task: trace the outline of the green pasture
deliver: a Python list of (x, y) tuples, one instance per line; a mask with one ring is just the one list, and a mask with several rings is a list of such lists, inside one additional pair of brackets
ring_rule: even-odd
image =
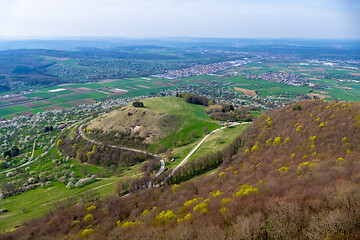
[(0, 117), (2, 117), (8, 115), (14, 114), (20, 112), (29, 110), (29, 108), (19, 105), (18, 106), (14, 106), (2, 108), (0, 108)]

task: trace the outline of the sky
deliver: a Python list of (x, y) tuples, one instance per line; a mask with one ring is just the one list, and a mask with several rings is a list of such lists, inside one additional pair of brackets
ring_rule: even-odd
[(360, 39), (360, 0), (0, 0), (0, 38), (31, 38), (84, 37), (88, 36), (101, 37), (128, 37), (132, 38), (177, 37), (206, 37), (229, 38), (300, 38), (323, 39)]

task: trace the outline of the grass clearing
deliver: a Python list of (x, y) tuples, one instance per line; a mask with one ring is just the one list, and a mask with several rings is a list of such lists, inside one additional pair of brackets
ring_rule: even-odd
[(213, 153), (217, 151), (225, 149), (228, 146), (234, 141), (236, 137), (243, 133), (248, 127), (250, 123), (248, 124), (233, 126), (229, 127), (219, 131), (208, 137), (206, 140), (200, 147), (192, 156), (190, 159), (195, 159), (205, 155)]

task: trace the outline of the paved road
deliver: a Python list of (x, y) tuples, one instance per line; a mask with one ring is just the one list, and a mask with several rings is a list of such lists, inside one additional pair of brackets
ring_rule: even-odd
[(84, 139), (88, 141), (98, 145), (102, 145), (110, 147), (134, 152), (143, 153), (151, 156), (154, 157), (160, 161), (161, 165), (160, 169), (159, 170), (152, 179), (147, 182), (146, 185), (145, 185), (140, 188), (153, 187), (152, 182), (165, 171), (165, 161), (159, 156), (150, 152), (145, 151), (141, 150), (135, 149), (119, 146), (111, 145), (100, 142), (97, 141), (89, 138), (84, 134), (83, 129), (83, 125), (85, 124), (83, 124), (79, 126), (78, 131), (79, 135)]
[[(189, 159), (198, 149), (205, 141), (208, 137), (217, 132), (225, 128), (227, 128), (227, 126), (223, 126), (223, 127), (217, 129), (213, 131), (206, 135), (192, 151), (176, 166), (164, 180), (163, 180), (158, 184), (152, 186), (155, 187), (159, 187), (167, 182), (175, 172), (189, 160)], [(246, 122), (240, 123), (236, 122), (231, 124), (228, 126), (233, 126), (245, 124), (248, 124), (248, 122)]]

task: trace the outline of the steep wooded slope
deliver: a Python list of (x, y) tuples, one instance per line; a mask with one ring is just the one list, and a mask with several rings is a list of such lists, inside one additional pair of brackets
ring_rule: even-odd
[(116, 196), (110, 196), (103, 202), (99, 201), (71, 206), (47, 217), (21, 226), (12, 233), (2, 237), (6, 239), (25, 239), (33, 237), (37, 239), (83, 238), (98, 239), (280, 239), (359, 239), (360, 232), (360, 103), (327, 102), (313, 101), (302, 102), (269, 112), (257, 118), (242, 136), (225, 151), (232, 152), (231, 157), (226, 157), (219, 171), (179, 184), (141, 191), (122, 199)]

